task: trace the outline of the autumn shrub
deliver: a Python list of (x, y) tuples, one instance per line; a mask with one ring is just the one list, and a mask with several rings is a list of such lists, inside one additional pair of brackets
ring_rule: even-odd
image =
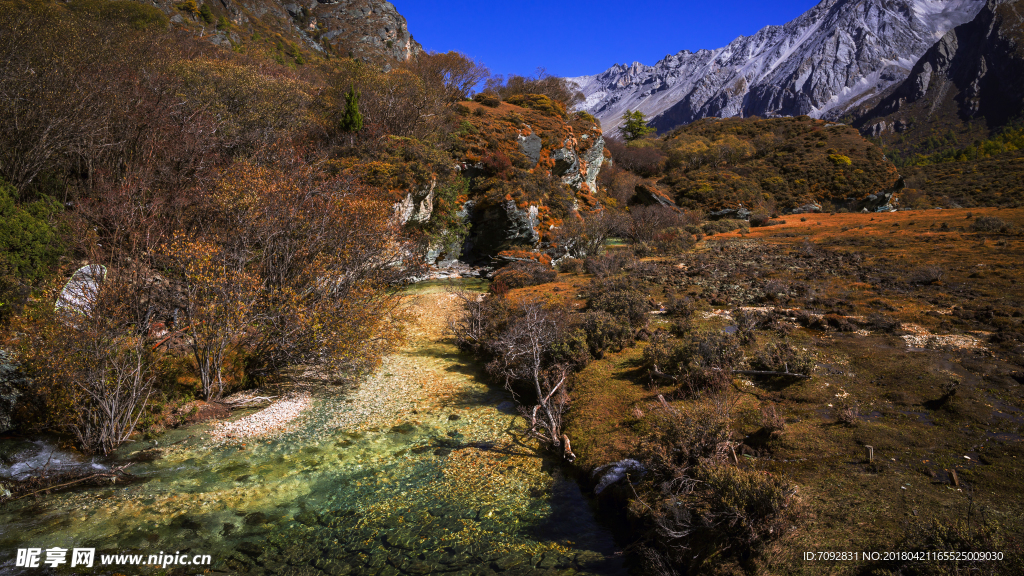
[(162, 264), (173, 280), (181, 284), (185, 319), (192, 328), (185, 333), (205, 393), (214, 398), (223, 391), (222, 361), (234, 350), (246, 351), (245, 378), (258, 379), (270, 377), (293, 365), (309, 365), (324, 379), (335, 380), (357, 376), (376, 365), (389, 348), (398, 342), (395, 288), (408, 264), (401, 255), (414, 253), (392, 216), (392, 206), (347, 176), (329, 177), (309, 167), (294, 164), (288, 170), (239, 162), (221, 176), (193, 229), (177, 234), (161, 248)]
[(516, 94), (506, 97), (505, 101), (511, 104), (535, 110), (549, 116), (565, 117), (566, 113), (566, 109), (564, 104), (545, 95), (541, 94)]
[[(972, 501), (962, 515), (932, 518), (910, 524), (898, 541), (897, 545), (927, 553), (916, 559), (901, 559), (895, 564), (901, 572), (932, 576), (967, 573), (991, 576), (1002, 574), (1024, 572), (1024, 543), (1021, 538), (995, 517), (982, 507), (976, 509)], [(966, 553), (990, 553), (997, 550), (1003, 554), (1003, 559), (997, 563), (958, 559), (942, 561), (933, 558), (932, 552), (942, 552), (954, 549)]]
[(558, 270), (563, 273), (582, 273), (584, 270), (584, 259), (571, 258), (564, 258), (558, 262)]
[(285, 74), (265, 74), (256, 65), (211, 58), (180, 59), (169, 67), (181, 84), (179, 90), (191, 100), (204, 103), (206, 110), (219, 118), (220, 127), (219, 135), (228, 147), (250, 152), (270, 145), (283, 133), (299, 131), (310, 122), (309, 107), (313, 97), (314, 87), (294, 76)]
[(496, 293), (502, 293), (511, 289), (542, 284), (554, 281), (558, 273), (551, 266), (532, 261), (516, 261), (500, 269), (494, 276), (492, 280), (491, 290)]
[(473, 99), (474, 101), (489, 107), (495, 108), (499, 106), (501, 102), (500, 98), (497, 94), (488, 92), (482, 92), (475, 95)]
[(805, 350), (796, 348), (787, 342), (770, 342), (759, 348), (750, 362), (752, 368), (756, 370), (774, 372), (800, 374), (809, 376), (815, 365), (814, 355)]
[(760, 410), (760, 421), (761, 429), (770, 437), (776, 437), (782, 434), (786, 426), (785, 420), (775, 404), (769, 403), (762, 406)]
[(632, 255), (624, 252), (615, 251), (606, 253), (599, 256), (592, 256), (585, 258), (583, 266), (586, 273), (602, 278), (613, 275), (634, 264), (636, 260)]
[(836, 419), (836, 422), (849, 427), (855, 427), (860, 423), (859, 416), (859, 405), (847, 392), (840, 392), (836, 397), (832, 404), (832, 410)]
[(615, 165), (645, 178), (651, 178), (663, 173), (666, 165), (667, 155), (656, 146), (650, 145), (645, 141), (628, 144), (617, 138), (605, 138), (605, 145), (611, 153)]
[(110, 270), (102, 282), (80, 285), (77, 300), (71, 305), (54, 308), (61, 285), (55, 283), (46, 292), (46, 297), (17, 319), (14, 343), (28, 375), (34, 381), (24, 398), (31, 423), (71, 433), (85, 452), (108, 454), (132, 434), (150, 396), (155, 378), (152, 351), (136, 312), (140, 297), (144, 291), (145, 275), (137, 268), (133, 270)]
[(506, 101), (516, 96), (525, 96), (529, 95), (545, 97), (563, 111), (571, 108), (583, 100), (583, 95), (574, 84), (563, 78), (550, 75), (544, 69), (538, 69), (536, 76), (527, 76), (512, 74), (507, 76), (495, 75), (488, 79), (485, 84), (484, 91), (496, 94)]
[(833, 314), (825, 314), (822, 320), (829, 329), (841, 332), (851, 332), (855, 330), (855, 327), (845, 315), (831, 313)]
[(111, 23), (125, 22), (137, 29), (153, 29), (167, 25), (167, 17), (158, 8), (129, 0), (75, 0), (67, 5), (72, 12), (83, 14)]
[(653, 509), (653, 518), (658, 536), (658, 543), (678, 565), (695, 568), (712, 556), (747, 556), (758, 551), (764, 543), (777, 539), (792, 529), (798, 519), (797, 487), (782, 476), (763, 471), (744, 469), (724, 464), (705, 463), (695, 467), (688, 479), (697, 487), (691, 493), (683, 495), (669, 495)]
[(912, 270), (907, 277), (908, 282), (914, 284), (925, 285), (932, 284), (941, 280), (944, 275), (944, 270), (937, 266), (926, 266)]
[(868, 326), (876, 330), (887, 333), (894, 333), (902, 327), (902, 323), (897, 318), (880, 313), (873, 313), (868, 315), (867, 320)]
[(653, 240), (653, 244), (659, 254), (677, 254), (688, 251), (693, 249), (697, 241), (696, 237), (681, 227), (675, 227), (663, 229), (656, 233)]
[(634, 245), (652, 245), (656, 240), (659, 234), (666, 230), (680, 227), (686, 225), (686, 219), (685, 215), (666, 206), (656, 205), (645, 206), (641, 205), (632, 207), (627, 213), (621, 214), (616, 223), (616, 230), (619, 235)]
[(782, 476), (736, 467), (729, 461), (732, 418), (728, 400), (721, 394), (705, 394), (653, 413), (646, 421), (649, 431), (638, 446), (637, 455), (649, 468), (652, 475), (638, 490), (638, 497), (630, 504), (630, 512), (637, 521), (646, 526), (644, 563), (648, 568), (698, 573), (710, 558), (730, 557), (744, 559), (761, 552), (765, 544), (786, 534), (799, 520), (800, 507), (796, 486)]
[(971, 227), (974, 232), (1007, 232), (1011, 227), (1011, 225), (998, 217), (990, 216), (979, 216), (974, 222)]
[[(563, 429), (563, 416), (569, 404), (568, 388), (571, 371), (585, 364), (588, 355), (585, 335), (572, 323), (572, 306), (535, 300), (519, 300), (480, 308), (471, 306), (463, 311), (463, 316), (453, 324), (456, 339), (468, 343), (466, 327), (472, 327), (476, 315), (482, 323), (478, 350), (486, 355), (488, 373), (515, 394), (521, 405), (519, 410), (529, 421), (524, 435), (533, 437), (558, 450), (570, 461), (575, 458)], [(499, 295), (487, 300), (507, 300)], [(499, 312), (493, 316), (486, 312)]]
[(512, 167), (512, 163), (506, 154), (499, 150), (494, 150), (482, 158), (482, 163), (487, 171), (491, 174), (498, 177), (503, 178), (508, 176)]
[(606, 242), (612, 230), (612, 218), (608, 216), (607, 211), (595, 211), (581, 215), (578, 213), (571, 216), (563, 222), (562, 226), (556, 229), (552, 237), (553, 249), (560, 255), (567, 255), (573, 258), (580, 259), (598, 255), (604, 251)]
[(637, 456), (649, 465), (653, 473), (662, 480), (682, 479), (688, 477), (693, 467), (703, 462), (724, 462), (729, 454), (728, 450), (732, 432), (732, 417), (728, 402), (722, 395), (709, 394), (675, 406), (671, 410), (665, 409), (654, 412), (646, 426), (649, 430), (637, 448)]
[(642, 181), (640, 177), (634, 174), (609, 163), (604, 163), (601, 168), (598, 175), (598, 182), (607, 192), (610, 197), (615, 200), (617, 206), (627, 206), (632, 202), (636, 195), (636, 189), (638, 184)]
[(631, 278), (622, 276), (603, 279), (597, 279), (588, 286), (585, 292), (589, 309), (607, 312), (623, 320), (633, 329), (638, 329), (646, 326), (649, 319), (649, 313), (653, 306), (650, 295), (644, 287)]
[(672, 339), (652, 337), (650, 344), (644, 349), (641, 363), (654, 374), (659, 374), (662, 381), (670, 380), (678, 385), (680, 394), (695, 395), (707, 392), (719, 392), (727, 388), (732, 381), (732, 371), (742, 358), (742, 351), (735, 336), (717, 331), (701, 332), (686, 332), (682, 329), (675, 331), (681, 335), (678, 339)]
[(594, 358), (601, 359), (608, 350), (617, 352), (634, 342), (633, 334), (629, 324), (622, 319), (602, 310), (590, 310), (583, 314), (580, 324), (586, 336), (586, 340), (590, 353)]
[(725, 233), (737, 230), (745, 231), (749, 229), (750, 225), (746, 220), (730, 219), (722, 219), (705, 223), (702, 228), (705, 234), (710, 235), (717, 233)]
[(765, 213), (754, 213), (750, 218), (749, 223), (750, 227), (759, 227), (767, 225), (770, 219), (770, 215)]

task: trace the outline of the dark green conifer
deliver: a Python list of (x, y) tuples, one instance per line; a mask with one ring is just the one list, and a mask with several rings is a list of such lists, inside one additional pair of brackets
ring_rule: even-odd
[(339, 124), (340, 129), (344, 132), (349, 133), (350, 146), (354, 138), (354, 134), (362, 129), (363, 125), (363, 118), (360, 112), (358, 103), (359, 95), (353, 85), (345, 98), (346, 102), (345, 109)]
[(626, 141), (633, 141), (644, 137), (648, 134), (655, 131), (655, 129), (647, 126), (644, 114), (640, 110), (632, 111), (626, 110), (622, 117), (624, 124), (621, 130)]

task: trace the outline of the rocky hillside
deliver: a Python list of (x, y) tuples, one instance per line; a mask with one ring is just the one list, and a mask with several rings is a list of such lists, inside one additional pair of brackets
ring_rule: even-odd
[(854, 123), (866, 134), (877, 136), (893, 133), (905, 133), (912, 142), (952, 129), (961, 130), (964, 124), (975, 124), (977, 128), (987, 131), (1004, 125), (1024, 113), (1024, 1), (990, 0), (974, 19), (951, 30), (929, 49), (915, 65), (909, 77), (871, 109), (860, 112)]
[(303, 4), (288, 0), (185, 0), (156, 0), (156, 4), (178, 25), (198, 28), (214, 42), (225, 46), (237, 47), (269, 40), (285, 57), (302, 62), (301, 51), (308, 50), (383, 64), (405, 61), (422, 49), (409, 32), (406, 20), (390, 2), (377, 0), (346, 0), (320, 1)]
[(981, 0), (826, 0), (784, 26), (767, 26), (750, 37), (739, 37), (727, 46), (715, 50), (683, 51), (667, 57), (652, 66), (637, 63), (614, 66), (599, 74), (574, 78), (587, 98), (581, 108), (600, 118), (607, 131), (616, 128), (624, 111), (640, 109), (661, 132), (703, 117), (807, 115), (832, 118), (905, 78), (917, 60), (947, 31), (972, 19), (985, 3)]
[(601, 129), (594, 118), (586, 114), (569, 114), (563, 117), (525, 100), (521, 106), (504, 102), (495, 108), (469, 102), (459, 133), (463, 150), (460, 169), (470, 182), (469, 199), (464, 208), (473, 227), (465, 249), (466, 254), (493, 254), (515, 246), (532, 246), (551, 240), (551, 231), (576, 212), (598, 207), (596, 178), (606, 157)]
[(519, 251), (545, 246), (565, 220), (599, 207), (597, 176), (608, 155), (600, 127), (594, 118), (584, 113), (566, 113), (560, 105), (543, 96), (529, 95), (491, 106), (469, 101), (455, 106), (458, 115), (447, 152), (415, 139), (393, 137), (371, 163), (354, 157), (337, 161), (337, 168), (389, 193), (401, 222), (424, 230), (429, 244), (426, 253), (429, 263), (460, 258), (469, 261), (486, 261), (504, 251)]

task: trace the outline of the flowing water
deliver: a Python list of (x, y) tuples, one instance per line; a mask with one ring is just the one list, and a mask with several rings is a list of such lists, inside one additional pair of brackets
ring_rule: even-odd
[[(417, 316), (407, 343), (355, 391), (318, 394), (309, 409), (282, 435), (214, 441), (207, 432), (218, 424), (199, 425), (174, 431), (152, 442), (122, 446), (118, 457), (140, 459), (130, 468), (141, 480), (128, 486), (91, 488), (9, 503), (0, 512), (0, 574), (44, 574), (51, 568), (15, 568), (17, 548), (96, 548), (96, 565), (105, 553), (152, 555), (211, 555), (213, 573), (321, 575), (368, 574), (624, 574), (610, 531), (598, 522), (589, 503), (573, 481), (563, 476), (564, 465), (537, 445), (518, 436), (523, 427), (507, 392), (486, 383), (477, 365), (441, 339), (442, 317), (456, 302), (435, 283), (410, 290), (411, 309)], [(53, 573), (161, 573), (153, 568), (100, 566), (84, 571), (64, 565)], [(171, 567), (169, 573), (203, 573), (199, 568)]]

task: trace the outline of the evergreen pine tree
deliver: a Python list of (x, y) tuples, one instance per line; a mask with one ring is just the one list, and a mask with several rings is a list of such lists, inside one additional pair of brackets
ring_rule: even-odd
[(346, 102), (345, 109), (339, 124), (340, 129), (344, 132), (349, 133), (350, 146), (353, 144), (354, 134), (362, 129), (363, 125), (363, 119), (358, 106), (359, 95), (352, 86), (345, 98)]
[(620, 129), (626, 141), (633, 141), (644, 137), (648, 134), (655, 131), (655, 129), (647, 126), (644, 114), (640, 110), (632, 111), (626, 110), (623, 115), (624, 126)]

